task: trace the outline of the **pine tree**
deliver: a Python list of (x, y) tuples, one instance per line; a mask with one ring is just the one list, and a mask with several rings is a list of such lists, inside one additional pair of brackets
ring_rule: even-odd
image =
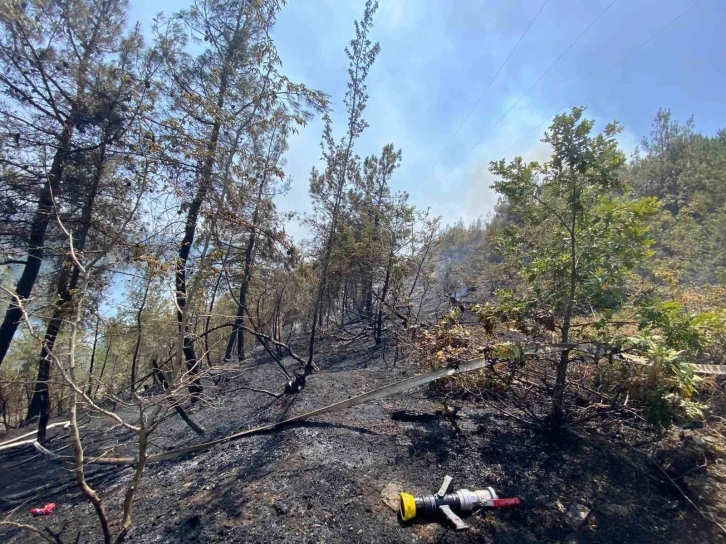
[(365, 109), (368, 98), (365, 81), (372, 66), (380, 50), (379, 43), (373, 44), (368, 37), (373, 24), (373, 18), (378, 6), (377, 2), (368, 0), (365, 7), (363, 19), (355, 22), (356, 36), (345, 50), (350, 63), (348, 89), (345, 96), (345, 105), (348, 116), (346, 134), (339, 142), (335, 142), (332, 131), (332, 122), (329, 116), (325, 116), (325, 126), (322, 145), (324, 159), (326, 163), (325, 171), (320, 173), (313, 167), (310, 180), (310, 192), (319, 220), (322, 224), (323, 241), (318, 264), (319, 269), (317, 285), (314, 296), (306, 373), (312, 372), (317, 328), (322, 320), (331, 258), (336, 244), (346, 193), (358, 170), (358, 159), (354, 152), (354, 144), (368, 126), (362, 115)]

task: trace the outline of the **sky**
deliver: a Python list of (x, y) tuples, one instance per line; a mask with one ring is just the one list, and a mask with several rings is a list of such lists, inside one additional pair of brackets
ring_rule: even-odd
[[(357, 144), (356, 151), (361, 157), (379, 152), (389, 142), (402, 150), (403, 163), (392, 179), (393, 188), (408, 192), (412, 203), (442, 217), (445, 224), (485, 217), (497, 201), (488, 169), (489, 161), (521, 155), (528, 160), (544, 160), (549, 152), (540, 140), (551, 116), (581, 104), (599, 128), (616, 119), (625, 127), (619, 141), (628, 154), (648, 131), (657, 108), (670, 108), (675, 118), (683, 121), (693, 114), (697, 129), (710, 135), (726, 125), (726, 2), (722, 0), (503, 0), (380, 0), (371, 38), (381, 44), (381, 52), (367, 79), (369, 102), (364, 116), (371, 125)], [(291, 0), (279, 15), (273, 35), (285, 72), (292, 80), (331, 94), (335, 137), (343, 136), (345, 115), (343, 101), (347, 80), (345, 47), (354, 35), (353, 21), (362, 17), (364, 0)], [(318, 118), (290, 139), (286, 170), (293, 180), (290, 192), (278, 200), (279, 208), (303, 213), (311, 210), (307, 181), (312, 167), (319, 164), (322, 123)], [(131, 1), (130, 23), (139, 21), (148, 34), (154, 15), (162, 10), (168, 14), (189, 4), (184, 1), (159, 0), (155, 2)], [(302, 226), (294, 222), (287, 229), (298, 240), (307, 234)], [(660, 31), (685, 11), (678, 21)]]

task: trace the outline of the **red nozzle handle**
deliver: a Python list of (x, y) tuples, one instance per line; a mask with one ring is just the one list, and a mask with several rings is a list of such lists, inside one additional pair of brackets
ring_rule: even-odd
[(498, 498), (492, 500), (492, 507), (496, 508), (518, 506), (521, 504), (521, 499), (517, 497), (511, 498)]

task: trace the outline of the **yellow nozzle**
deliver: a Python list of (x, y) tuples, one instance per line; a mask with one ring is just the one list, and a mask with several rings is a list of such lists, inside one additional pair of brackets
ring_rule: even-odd
[(400, 511), (401, 517), (403, 521), (408, 521), (413, 519), (416, 515), (416, 505), (415, 500), (413, 495), (401, 491), (400, 496)]

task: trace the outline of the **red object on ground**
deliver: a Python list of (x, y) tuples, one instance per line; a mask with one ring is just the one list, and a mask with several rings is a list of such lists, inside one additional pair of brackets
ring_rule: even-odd
[(50, 515), (57, 507), (56, 503), (48, 503), (42, 508), (34, 508), (30, 510), (30, 514), (35, 517), (39, 516), (43, 516)]
[(502, 507), (519, 506), (521, 503), (521, 499), (517, 497), (512, 498), (501, 498), (492, 500), (492, 506), (495, 508)]

